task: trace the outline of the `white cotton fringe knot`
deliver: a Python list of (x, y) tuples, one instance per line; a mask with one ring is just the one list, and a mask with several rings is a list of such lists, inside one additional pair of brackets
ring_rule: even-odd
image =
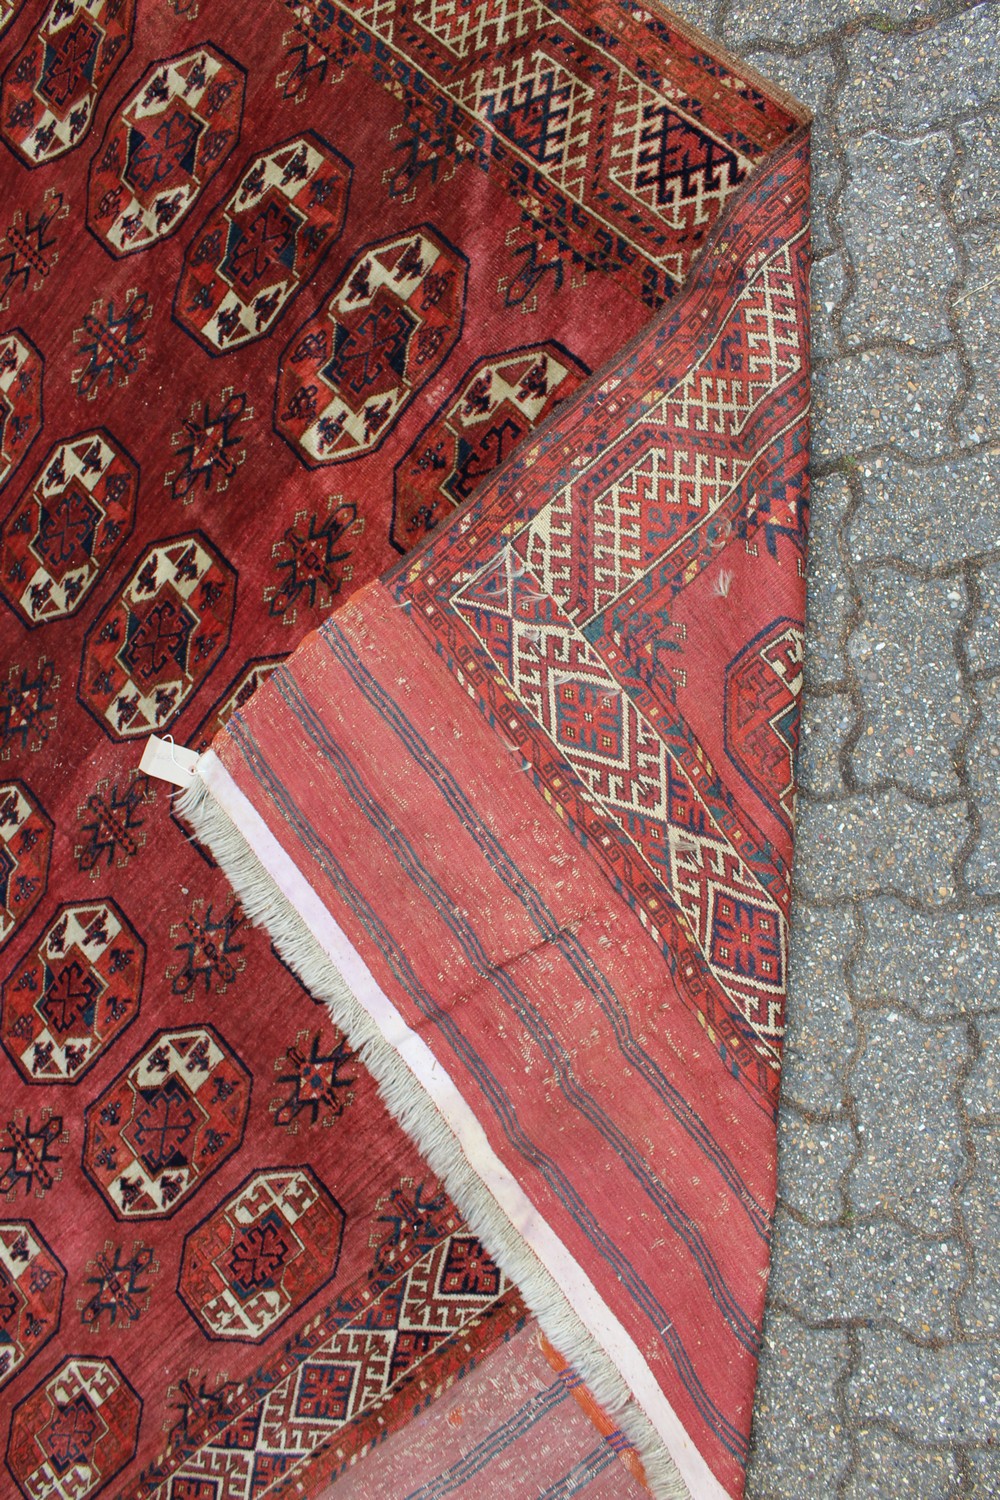
[(458, 1139), (396, 1051), (389, 1046), (295, 909), (282, 893), (242, 833), (197, 773), (190, 786), (176, 798), (175, 811), (189, 824), (227, 876), (251, 921), (267, 930), (281, 956), (312, 996), (324, 1000), (334, 1021), (373, 1076), (388, 1107), (442, 1181), (472, 1231), (505, 1274), (515, 1282), (551, 1343), (582, 1377), (596, 1401), (619, 1426), (641, 1456), (650, 1490), (656, 1500), (690, 1500), (690, 1493), (671, 1455), (612, 1362), (572, 1309), (560, 1287), (530, 1249), (469, 1164)]

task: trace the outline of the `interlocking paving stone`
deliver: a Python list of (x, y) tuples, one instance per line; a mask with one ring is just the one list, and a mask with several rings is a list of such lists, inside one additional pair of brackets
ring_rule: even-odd
[[(800, 810), (779, 1172), (779, 1212), (771, 1295), (766, 1327), (747, 1500), (1000, 1500), (1000, 1360), (996, 1340), (997, 1251), (995, 1130), (1000, 1122), (1000, 909), (975, 892), (1000, 892), (1000, 713), (988, 675), (1000, 673), (1000, 382), (997, 248), (1000, 244), (1000, 6), (959, 0), (805, 0), (719, 0), (711, 19), (760, 69), (813, 106), (814, 515), (809, 574)], [(911, 789), (844, 794), (839, 777), (845, 748), (853, 747), (847, 774), (878, 787), (889, 776)], [(974, 565), (980, 612), (968, 629), (966, 562)], [(985, 721), (966, 748), (963, 732), (981, 697)], [(881, 1327), (808, 1329), (821, 1322), (883, 1320)], [(855, 948), (854, 904), (867, 934)], [(977, 817), (981, 835), (969, 854), (968, 836)], [(902, 563), (923, 573), (902, 583)], [(837, 536), (847, 515), (844, 559)]]
[(793, 44), (801, 44), (860, 17), (876, 12), (883, 24), (905, 21), (913, 17), (935, 14), (943, 8), (943, 0), (880, 0), (877, 5), (868, 0), (811, 0), (796, 6), (761, 2), (761, 0), (733, 0), (723, 35), (730, 45), (742, 47), (745, 41), (762, 36)]
[(1000, 888), (1000, 798), (997, 791), (1000, 786), (1000, 677), (978, 685), (982, 720), (969, 750), (969, 774), (973, 789), (977, 796), (981, 820), (979, 841), (967, 865), (967, 878), (974, 889), (981, 892), (997, 892)]
[[(841, 1330), (810, 1330), (782, 1312), (772, 1311), (765, 1323), (765, 1343), (755, 1406), (755, 1421), (758, 1438), (750, 1469), (748, 1492), (762, 1500), (783, 1500), (787, 1497), (822, 1497), (834, 1495), (850, 1457), (839, 1416), (836, 1386), (847, 1368), (847, 1337)], [(781, 1433), (779, 1443), (760, 1442), (760, 1433)]]
[(844, 129), (857, 133), (890, 125), (901, 131), (916, 131), (957, 113), (970, 111), (995, 103), (1000, 92), (1000, 49), (997, 45), (997, 20), (994, 0), (987, 0), (935, 27), (909, 35), (862, 31), (847, 41), (848, 77), (840, 98), (840, 117)]
[[(861, 1423), (880, 1417), (920, 1443), (979, 1443), (996, 1440), (998, 1401), (1000, 1397), (1000, 1343), (993, 1341), (926, 1348), (892, 1331), (860, 1331), (860, 1358), (847, 1386), (848, 1408)], [(892, 1492), (873, 1490), (873, 1494)]]
[(896, 899), (882, 897), (862, 906), (866, 932), (863, 948), (853, 966), (854, 994), (864, 1001), (904, 1005), (915, 1009), (929, 1022), (1000, 1008), (1000, 968), (997, 964), (997, 952), (1000, 947), (1000, 914), (992, 909), (967, 913), (915, 911)]
[(856, 1462), (845, 1490), (844, 1500), (865, 1500), (875, 1494), (914, 1500), (956, 1500), (955, 1487), (958, 1480), (957, 1465), (948, 1451), (937, 1451), (906, 1442), (890, 1431), (877, 1428), (863, 1428), (856, 1437)]
[(952, 1190), (967, 1167), (962, 1124), (954, 1095), (959, 1070), (968, 1057), (968, 1041), (963, 1025), (929, 1025), (903, 1012), (888, 1010), (868, 1014), (867, 1032), (850, 1075), (858, 1123), (860, 1154), (848, 1173), (848, 1193), (857, 1213), (893, 1215), (916, 1230), (949, 1231), (956, 1227)]
[[(892, 454), (859, 469), (863, 500), (851, 519), (849, 534), (850, 553), (858, 562), (893, 556), (920, 566), (945, 565), (994, 550), (1000, 543), (1000, 531), (995, 454), (974, 451), (931, 467), (913, 465)], [(923, 402), (920, 388), (910, 392), (912, 406)], [(924, 409), (913, 415), (913, 421), (924, 421)], [(905, 369), (900, 378), (909, 381)], [(937, 423), (937, 407), (932, 418)]]
[(845, 285), (844, 258), (839, 250), (833, 250), (821, 258), (817, 256), (813, 262), (811, 276), (811, 333), (813, 357), (817, 359), (832, 356), (838, 352), (839, 341), (832, 317), (843, 297)]
[(966, 604), (964, 590), (952, 580), (922, 580), (890, 567), (874, 569), (862, 582), (862, 617), (847, 644), (864, 703), (865, 729), (852, 751), (851, 760), (859, 785), (869, 786), (891, 780), (904, 789), (931, 797), (960, 792), (953, 755), (968, 723), (972, 706), (964, 690), (955, 653), (955, 633)]
[(822, 362), (813, 371), (814, 417), (812, 451), (814, 465), (824, 460), (837, 460), (893, 445), (901, 456), (920, 459), (939, 457), (951, 448), (947, 427), (948, 411), (960, 388), (960, 365), (953, 349), (931, 354), (877, 348)]
[(894, 1223), (880, 1221), (847, 1226), (818, 1227), (801, 1225), (785, 1213), (776, 1219), (777, 1252), (770, 1287), (771, 1294), (811, 1323), (851, 1320), (865, 1326), (887, 1322), (896, 1323), (917, 1337), (947, 1337), (951, 1331), (951, 1296), (957, 1291), (966, 1271), (965, 1257), (956, 1240), (930, 1241)]
[(1000, 1017), (994, 1016), (985, 1018), (978, 1022), (978, 1033), (982, 1050), (965, 1082), (963, 1093), (966, 1109), (970, 1119), (978, 1123), (1000, 1124)]
[(871, 134), (849, 144), (846, 152), (851, 176), (840, 203), (840, 219), (857, 278), (856, 291), (844, 313), (842, 327), (849, 344), (858, 348), (879, 338), (910, 339), (922, 346), (941, 345), (951, 338), (946, 301), (948, 290), (958, 271), (958, 257), (940, 202), (941, 181), (952, 160), (952, 146), (944, 134), (931, 135), (915, 142), (897, 141)]
[(967, 831), (963, 803), (931, 809), (910, 800), (895, 788), (873, 795), (857, 795), (830, 805), (803, 800), (799, 808), (799, 841), (796, 854), (797, 881), (804, 895), (817, 899), (875, 895), (887, 890), (907, 894), (934, 904), (954, 896), (953, 864)]
[(956, 128), (960, 149), (951, 201), (953, 212), (960, 223), (980, 219), (988, 215), (1000, 215), (1000, 176), (995, 167), (1000, 154), (1000, 109), (985, 112), (960, 123)]
[(786, 1109), (779, 1144), (779, 1170), (782, 1198), (787, 1205), (810, 1219), (823, 1222), (838, 1219), (845, 1209), (843, 1179), (855, 1150), (855, 1141), (851, 1121), (845, 1117), (815, 1121), (797, 1115), (794, 1111)]
[(971, 1130), (971, 1140), (975, 1155), (975, 1168), (961, 1196), (961, 1201), (965, 1224), (973, 1249), (977, 1275), (959, 1300), (959, 1315), (963, 1328), (972, 1333), (996, 1333), (1000, 1326), (1000, 1265), (996, 1252), (1000, 1239), (1000, 1132), (994, 1124)]
[(804, 792), (817, 797), (835, 796), (844, 792), (839, 753), (841, 745), (855, 718), (855, 711), (849, 696), (841, 694), (822, 697), (807, 694), (804, 698), (798, 764), (799, 785)]
[[(782, 1076), (783, 1099), (815, 1111), (839, 1109), (843, 1101), (845, 1072), (854, 1046), (855, 1027), (845, 979), (845, 966), (857, 937), (852, 909), (823, 909), (798, 901), (792, 932), (790, 976), (789, 1025), (785, 1040)], [(850, 1150), (850, 1132), (844, 1136)]]
[[(974, 383), (958, 422), (960, 437), (974, 443), (996, 442), (1000, 420), (1000, 275), (1000, 230), (994, 225), (965, 231), (963, 238), (969, 261), (965, 286), (956, 299), (955, 306), (959, 335), (974, 372)], [(998, 460), (994, 451), (994, 470)]]
[(844, 476), (835, 474), (813, 482), (807, 589), (805, 668), (806, 681), (809, 686), (842, 682), (845, 674), (845, 659), (841, 644), (851, 609), (849, 586), (840, 554), (839, 530), (851, 501), (850, 489)]
[(968, 1450), (967, 1459), (972, 1476), (973, 1490), (962, 1500), (995, 1500), (1000, 1493), (1000, 1445), (990, 1448)]
[(1000, 561), (982, 566), (977, 575), (980, 597), (980, 606), (968, 640), (968, 659), (972, 672), (1000, 670)]

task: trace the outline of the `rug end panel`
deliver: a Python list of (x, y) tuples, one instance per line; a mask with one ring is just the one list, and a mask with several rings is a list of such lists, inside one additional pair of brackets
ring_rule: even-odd
[(668, 1447), (630, 1391), (622, 1375), (573, 1310), (555, 1279), (537, 1258), (468, 1161), (458, 1137), (443, 1118), (434, 1101), (372, 1019), (292, 901), (283, 893), (246, 836), (198, 771), (188, 788), (178, 796), (175, 809), (222, 868), (250, 920), (267, 931), (280, 955), (312, 995), (325, 1003), (334, 1021), (373, 1076), (386, 1105), (438, 1175), (469, 1226), (505, 1274), (515, 1281), (548, 1339), (584, 1379), (595, 1401), (613, 1418), (640, 1455), (650, 1493), (658, 1500), (712, 1500), (720, 1493), (713, 1485), (714, 1496), (686, 1483)]

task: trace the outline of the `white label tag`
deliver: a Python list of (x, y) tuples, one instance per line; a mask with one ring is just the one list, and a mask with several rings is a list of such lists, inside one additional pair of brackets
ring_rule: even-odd
[(139, 769), (149, 775), (181, 787), (188, 787), (193, 779), (195, 768), (200, 757), (198, 752), (186, 747), (175, 744), (171, 737), (163, 738), (153, 735), (147, 739), (140, 762)]

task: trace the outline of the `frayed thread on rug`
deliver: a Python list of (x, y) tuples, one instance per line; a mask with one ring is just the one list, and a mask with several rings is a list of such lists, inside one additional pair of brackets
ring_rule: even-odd
[(690, 1492), (666, 1447), (610, 1359), (573, 1310), (560, 1287), (522, 1238), (468, 1161), (457, 1138), (422, 1085), (382, 1035), (291, 902), (284, 896), (237, 825), (198, 775), (176, 801), (174, 808), (211, 852), (235, 890), (250, 921), (265, 928), (281, 956), (312, 996), (322, 1000), (377, 1084), (386, 1105), (438, 1175), (469, 1226), (504, 1273), (517, 1284), (528, 1306), (555, 1347), (583, 1378), (595, 1400), (616, 1423), (641, 1456), (650, 1492), (658, 1500), (690, 1500)]

